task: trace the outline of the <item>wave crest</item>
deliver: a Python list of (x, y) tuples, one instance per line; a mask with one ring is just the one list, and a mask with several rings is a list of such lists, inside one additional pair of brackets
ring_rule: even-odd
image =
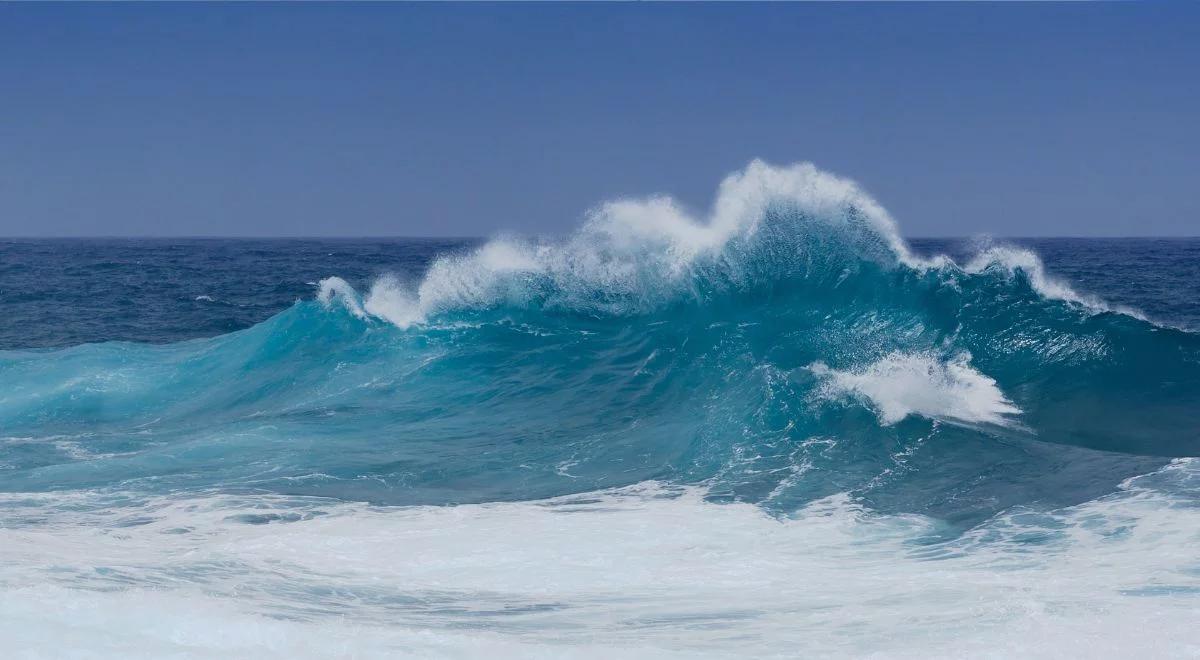
[(699, 295), (697, 279), (724, 286), (748, 285), (768, 261), (771, 271), (809, 266), (835, 247), (840, 268), (847, 258), (887, 265), (923, 263), (911, 254), (888, 213), (853, 182), (822, 171), (808, 162), (780, 168), (757, 161), (722, 181), (710, 214), (699, 220), (668, 196), (610, 201), (592, 211), (580, 229), (562, 241), (537, 241), (508, 237), (496, 238), (469, 254), (438, 257), (414, 290), (389, 277), (378, 280), (363, 303), (338, 277), (322, 281), (319, 298), (324, 302), (340, 297), (355, 315), (372, 314), (404, 328), (451, 309), (532, 305), (617, 314), (643, 312), (681, 295)]
[(901, 268), (918, 273), (936, 272), (943, 280), (1000, 274), (1009, 279), (1020, 274), (1041, 297), (1075, 304), (1093, 312), (1118, 311), (1143, 319), (1134, 309), (1108, 307), (1102, 300), (1081, 294), (1048, 274), (1040, 259), (1032, 251), (1010, 246), (988, 246), (962, 267), (943, 254), (923, 259), (911, 251), (888, 212), (853, 181), (822, 171), (808, 162), (778, 168), (757, 159), (720, 183), (711, 211), (704, 217), (696, 217), (668, 195), (610, 201), (591, 211), (580, 229), (560, 241), (501, 236), (468, 253), (439, 256), (416, 285), (388, 276), (378, 279), (364, 298), (338, 277), (321, 281), (318, 298), (327, 304), (337, 299), (359, 318), (376, 317), (403, 328), (426, 322), (442, 312), (499, 307), (532, 307), (614, 315), (645, 313), (677, 299), (702, 299), (722, 290), (741, 289), (798, 278), (827, 281), (832, 287), (867, 264), (886, 270)]

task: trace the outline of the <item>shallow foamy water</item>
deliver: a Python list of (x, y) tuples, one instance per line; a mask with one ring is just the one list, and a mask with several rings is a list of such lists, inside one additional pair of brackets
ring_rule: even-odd
[(641, 657), (838, 656), (1127, 657), (1133, 653), (1184, 657), (1200, 653), (1200, 559), (1194, 549), (1200, 539), (1199, 466), (1185, 459), (1151, 475), (1131, 480), (1112, 496), (1060, 511), (1011, 511), (951, 540), (938, 540), (936, 522), (919, 516), (878, 516), (839, 496), (815, 502), (792, 516), (776, 518), (751, 505), (708, 503), (703, 490), (652, 484), (543, 501), (439, 507), (386, 508), (271, 496), (140, 499), (101, 493), (5, 496), (0, 541), (0, 630), (22, 657), (100, 656), (151, 657), (325, 657), (410, 656), (605, 657), (617, 652)]

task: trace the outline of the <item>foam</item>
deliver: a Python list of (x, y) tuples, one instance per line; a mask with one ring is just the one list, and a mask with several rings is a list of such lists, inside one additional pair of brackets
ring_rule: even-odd
[(1096, 312), (1115, 311), (1142, 320), (1147, 320), (1145, 316), (1137, 310), (1124, 306), (1112, 306), (1097, 297), (1080, 293), (1064, 282), (1051, 276), (1047, 271), (1041, 259), (1031, 250), (1013, 246), (999, 245), (987, 247), (972, 257), (961, 270), (969, 274), (981, 274), (996, 268), (1009, 275), (1021, 272), (1027, 276), (1031, 287), (1045, 298), (1064, 301), (1080, 305)]
[[(738, 657), (766, 655), (864, 657), (1108, 657), (1188, 655), (1200, 649), (1200, 635), (1194, 629), (1200, 580), (1193, 567), (1200, 510), (1158, 489), (1153, 480), (1196, 480), (1196, 464), (1181, 460), (1158, 475), (1132, 480), (1113, 496), (1061, 511), (1013, 511), (950, 543), (922, 544), (937, 522), (917, 516), (879, 516), (840, 495), (815, 502), (792, 517), (778, 519), (749, 504), (708, 503), (701, 488), (672, 488), (654, 483), (551, 500), (447, 507), (380, 508), (318, 500), (219, 495), (131, 500), (91, 493), (5, 495), (0, 540), (0, 635), (29, 656), (158, 657), (171, 654), (189, 657), (354, 657), (384, 655), (427, 657), (612, 657)], [(32, 515), (43, 518), (35, 527), (20, 524)]]
[(939, 420), (973, 423), (1006, 424), (1021, 411), (1006, 398), (993, 379), (971, 368), (968, 354), (959, 354), (948, 360), (942, 360), (933, 355), (892, 353), (863, 368), (844, 371), (833, 370), (819, 361), (808, 368), (824, 381), (816, 393), (817, 397), (832, 398), (851, 396), (862, 398), (874, 409), (883, 425), (892, 425), (913, 414)]
[(422, 320), (417, 301), (410, 290), (395, 275), (385, 275), (374, 282), (363, 306), (365, 312), (401, 328), (406, 328)]
[(367, 318), (367, 313), (363, 307), (362, 302), (357, 292), (350, 284), (340, 277), (333, 276), (319, 280), (317, 300), (328, 307), (335, 301), (339, 302), (357, 318)]
[(364, 307), (355, 291), (339, 277), (322, 280), (318, 297), (325, 303), (340, 297), (355, 315), (373, 315), (405, 328), (446, 310), (535, 303), (572, 308), (594, 308), (601, 297), (603, 311), (621, 313), (644, 311), (690, 288), (698, 268), (732, 271), (726, 275), (736, 280), (741, 274), (733, 253), (750, 249), (770, 209), (783, 209), (795, 225), (787, 230), (796, 238), (817, 226), (841, 236), (861, 258), (914, 265), (923, 262), (912, 255), (888, 213), (852, 181), (821, 171), (808, 162), (779, 168), (758, 160), (721, 182), (714, 204), (706, 217), (696, 217), (667, 195), (613, 200), (592, 210), (581, 227), (562, 241), (536, 241), (511, 237), (496, 238), (467, 255), (445, 255), (435, 260), (414, 290), (389, 277), (376, 281)]

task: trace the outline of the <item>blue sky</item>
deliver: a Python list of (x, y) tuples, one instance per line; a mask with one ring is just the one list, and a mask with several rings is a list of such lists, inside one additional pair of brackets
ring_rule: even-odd
[(908, 235), (1199, 235), (1200, 224), (1200, 4), (566, 4), (178, 4), (5, 4), (0, 7), (0, 235), (487, 235), (498, 231), (565, 232), (592, 206), (611, 197), (664, 192), (704, 210), (721, 178), (757, 156), (779, 164), (803, 160), (857, 180), (890, 210)]

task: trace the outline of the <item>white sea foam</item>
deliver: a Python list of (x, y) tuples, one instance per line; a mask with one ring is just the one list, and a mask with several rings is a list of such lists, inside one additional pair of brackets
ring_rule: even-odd
[(1196, 464), (1182, 460), (1154, 476), (1132, 480), (1112, 496), (1061, 511), (1009, 513), (952, 542), (921, 544), (936, 523), (918, 516), (876, 516), (841, 495), (818, 501), (788, 519), (774, 519), (750, 504), (709, 504), (699, 488), (673, 489), (655, 484), (536, 502), (389, 509), (283, 497), (160, 499), (137, 503), (88, 493), (4, 496), (0, 533), (0, 625), (9, 657), (661, 657), (1188, 657), (1200, 652), (1200, 580), (1194, 548), (1200, 539), (1200, 509), (1153, 486), (1164, 479), (1178, 493), (1180, 481), (1197, 481)]
[(522, 304), (549, 290), (550, 303), (567, 305), (593, 300), (596, 292), (627, 299), (633, 307), (658, 299), (680, 284), (688, 284), (698, 263), (710, 263), (734, 242), (748, 240), (758, 231), (769, 207), (780, 206), (811, 224), (847, 234), (857, 232), (870, 237), (871, 249), (878, 243), (887, 255), (860, 255), (913, 265), (923, 263), (911, 254), (888, 213), (853, 182), (822, 171), (807, 163), (778, 168), (757, 160), (722, 181), (708, 217), (696, 218), (669, 196), (610, 201), (591, 211), (582, 227), (564, 241), (540, 242), (502, 236), (467, 254), (438, 257), (415, 288), (401, 286), (394, 278), (377, 281), (363, 306), (356, 293), (339, 277), (321, 281), (319, 297), (324, 303), (342, 297), (351, 312), (371, 314), (406, 328), (441, 310), (511, 303)]
[(1006, 398), (993, 379), (971, 368), (967, 354), (960, 354), (949, 360), (942, 360), (933, 355), (893, 353), (861, 369), (840, 371), (818, 362), (808, 368), (824, 381), (816, 393), (818, 397), (835, 398), (849, 396), (861, 398), (876, 411), (881, 423), (890, 426), (913, 414), (941, 420), (974, 423), (1006, 424), (1021, 411)]
[(318, 291), (317, 298), (322, 304), (329, 305), (336, 301), (344, 305), (351, 313), (360, 318), (365, 318), (367, 315), (357, 292), (353, 287), (342, 278), (333, 276), (321, 280), (318, 284)]

